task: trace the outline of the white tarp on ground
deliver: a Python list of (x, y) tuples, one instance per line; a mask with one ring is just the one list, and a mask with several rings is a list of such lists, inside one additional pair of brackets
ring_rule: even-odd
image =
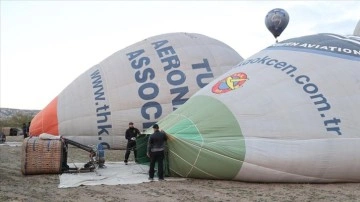
[[(60, 183), (58, 188), (63, 188), (76, 187), (82, 185), (107, 185), (130, 184), (137, 184), (145, 182), (150, 182), (148, 179), (148, 174), (149, 166), (145, 165), (137, 164), (134, 162), (129, 162), (127, 166), (122, 162), (105, 162), (106, 168), (102, 169), (97, 169), (96, 172), (78, 173), (71, 173), (73, 174), (66, 173), (60, 175)], [(173, 179), (175, 178), (166, 178), (166, 180), (183, 180), (186, 178)], [(85, 164), (76, 163), (75, 165), (80, 168)], [(76, 167), (69, 163), (68, 165), (71, 167)]]
[(6, 146), (4, 145), (11, 146), (22, 146), (22, 142), (4, 142), (6, 143), (1, 143), (0, 146)]

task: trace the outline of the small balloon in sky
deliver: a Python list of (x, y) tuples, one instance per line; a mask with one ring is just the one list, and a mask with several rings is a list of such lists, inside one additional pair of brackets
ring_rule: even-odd
[(283, 31), (284, 31), (287, 26), (289, 22), (289, 16), (287, 12), (283, 9), (279, 8), (275, 8), (268, 12), (265, 18), (265, 24), (268, 30), (272, 33), (276, 40), (277, 43), (277, 37), (279, 37)]

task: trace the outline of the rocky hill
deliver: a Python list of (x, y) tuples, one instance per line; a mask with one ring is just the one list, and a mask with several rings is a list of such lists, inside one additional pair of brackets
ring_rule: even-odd
[(5, 108), (0, 108), (0, 120), (1, 120), (5, 119), (10, 118), (15, 115), (19, 113), (25, 114), (28, 115), (34, 116), (41, 110), (31, 110), (21, 109)]

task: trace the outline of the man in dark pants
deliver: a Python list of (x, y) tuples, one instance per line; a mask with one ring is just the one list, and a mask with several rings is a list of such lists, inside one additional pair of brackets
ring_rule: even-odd
[(136, 138), (140, 133), (140, 131), (136, 128), (134, 126), (133, 122), (131, 122), (129, 123), (129, 127), (126, 131), (125, 138), (128, 140), (124, 163), (127, 165), (128, 163), (128, 159), (130, 155), (131, 149), (132, 151), (133, 149), (135, 158), (137, 157), (136, 148)]
[(156, 124), (153, 125), (154, 133), (149, 137), (148, 141), (147, 150), (147, 155), (150, 159), (149, 180), (154, 180), (155, 164), (157, 161), (158, 169), (158, 176), (159, 180), (164, 180), (163, 163), (164, 158), (165, 142), (167, 141), (167, 137), (165, 132), (163, 131), (159, 131), (159, 126)]
[(27, 137), (31, 136), (30, 135), (30, 128), (31, 122), (28, 122), (27, 129), (26, 127)]
[(22, 128), (24, 139), (28, 137), (27, 132), (27, 130), (28, 132), (27, 127), (25, 123), (23, 123)]

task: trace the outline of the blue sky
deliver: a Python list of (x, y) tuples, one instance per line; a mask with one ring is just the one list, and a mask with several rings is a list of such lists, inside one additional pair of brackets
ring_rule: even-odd
[(0, 0), (1, 12), (0, 21), (0, 107), (24, 109), (42, 109), (69, 84), (81, 74), (91, 67), (97, 64), (115, 52), (151, 36), (174, 32), (186, 32), (203, 34), (221, 41), (235, 49), (242, 57), (247, 58), (275, 42), (275, 40), (264, 24), (267, 12), (274, 8), (283, 8), (289, 13), (290, 21), (287, 27), (280, 37), (279, 41), (290, 38), (319, 33), (333, 33), (347, 35), (353, 34), (356, 25), (360, 18), (360, 1), (187, 1), (16, 1), (8, 1)]

